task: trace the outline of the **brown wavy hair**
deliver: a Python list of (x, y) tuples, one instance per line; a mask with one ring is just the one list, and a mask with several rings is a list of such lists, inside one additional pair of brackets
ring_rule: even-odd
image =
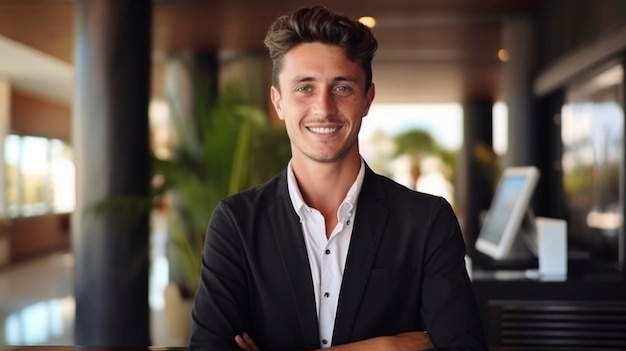
[(282, 60), (285, 54), (292, 48), (302, 43), (308, 43), (319, 42), (324, 44), (337, 45), (343, 49), (347, 57), (351, 61), (360, 63), (366, 75), (366, 90), (370, 87), (372, 80), (372, 72), (371, 63), (378, 46), (378, 43), (370, 28), (342, 14), (336, 14), (321, 5), (309, 8), (301, 8), (291, 13), (277, 18), (270, 26), (264, 40), (265, 45), (269, 52), (273, 65), (272, 77), (274, 86), (278, 87), (278, 75), (282, 68)]

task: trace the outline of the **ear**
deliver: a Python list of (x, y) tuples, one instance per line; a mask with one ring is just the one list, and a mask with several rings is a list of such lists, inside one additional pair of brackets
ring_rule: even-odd
[(282, 101), (280, 91), (276, 87), (272, 85), (271, 88), (270, 95), (272, 104), (279, 118), (279, 119), (284, 120), (283, 112), (282, 107)]
[(366, 105), (363, 112), (362, 117), (365, 117), (368, 113), (375, 96), (375, 86), (373, 82), (366, 93)]

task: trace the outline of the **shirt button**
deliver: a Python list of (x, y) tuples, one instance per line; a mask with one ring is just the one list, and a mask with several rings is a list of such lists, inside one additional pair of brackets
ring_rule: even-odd
[(329, 344), (328, 343), (327, 339), (323, 339), (322, 342), (322, 344), (327, 345), (325, 344)]
[(326, 249), (325, 252), (326, 255), (330, 254), (330, 250), (328, 249)]
[(330, 294), (327, 292), (325, 292), (324, 295), (325, 298), (328, 298)]

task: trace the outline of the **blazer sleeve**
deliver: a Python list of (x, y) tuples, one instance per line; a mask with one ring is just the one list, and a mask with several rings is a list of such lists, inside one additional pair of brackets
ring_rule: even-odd
[(225, 201), (221, 201), (215, 209), (208, 226), (202, 258), (200, 282), (194, 298), (192, 310), (192, 327), (189, 345), (191, 349), (214, 350), (239, 350), (234, 341), (235, 335), (240, 334), (244, 331), (247, 307), (246, 280), (241, 242), (232, 214)]
[(465, 246), (457, 219), (451, 207), (447, 201), (440, 199), (434, 209), (431, 218), (431, 228), (426, 244), (424, 262), (422, 298), (422, 311), (424, 320), (436, 350), (484, 350), (488, 349), (476, 304), (473, 288), (465, 267)]

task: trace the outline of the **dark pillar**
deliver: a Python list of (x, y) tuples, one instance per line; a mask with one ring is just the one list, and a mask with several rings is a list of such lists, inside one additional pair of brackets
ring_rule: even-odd
[(508, 139), (509, 149), (504, 161), (504, 166), (517, 166), (534, 165), (540, 170), (540, 176), (530, 204), (536, 215), (557, 218), (564, 218), (563, 191), (561, 160), (562, 153), (560, 115), (564, 100), (564, 94), (561, 89), (539, 99), (532, 94), (535, 51), (535, 36), (533, 24), (529, 17), (522, 16), (505, 20), (503, 28), (503, 44), (509, 51), (510, 60), (504, 64), (504, 81), (505, 101), (508, 108)]
[(497, 175), (497, 157), (493, 150), (492, 144), (493, 114), (493, 101), (484, 101), (482, 102), (472, 102), (463, 104), (463, 112), (464, 116), (463, 127), (464, 133), (463, 138), (464, 144), (460, 159), (458, 185), (459, 203), (462, 210), (461, 223), (468, 254), (472, 254), (474, 250), (474, 244), (480, 230), (480, 215), (489, 208)]
[(532, 200), (531, 205), (536, 215), (555, 218), (566, 218), (564, 203), (565, 196), (564, 191), (562, 164), (563, 145), (561, 134), (561, 110), (565, 101), (564, 90), (560, 89), (539, 99), (537, 103), (537, 127), (533, 133), (534, 137), (532, 145), (537, 167), (541, 172)]
[(149, 227), (147, 214), (138, 220), (126, 221), (117, 214), (107, 213), (95, 215), (84, 212), (94, 204), (115, 195), (134, 195), (142, 197), (149, 195), (150, 162), (148, 116), (150, 68), (151, 0), (120, 1), (100, 0), (80, 0), (75, 2), (75, 54), (74, 58), (76, 81), (73, 126), (73, 141), (76, 152), (77, 174), (77, 208), (75, 212), (72, 241), (76, 262), (75, 289), (76, 306), (75, 343), (79, 345), (143, 346), (150, 344), (150, 313), (148, 299), (149, 255)]
[(525, 16), (506, 19), (503, 24), (503, 45), (509, 52), (510, 59), (503, 66), (503, 84), (504, 96), (508, 111), (508, 150), (503, 160), (503, 166), (519, 166), (534, 165), (536, 160), (533, 154), (533, 146), (534, 138), (533, 134), (536, 130), (535, 122), (537, 118), (533, 104), (532, 83), (534, 60), (534, 31), (531, 19)]

